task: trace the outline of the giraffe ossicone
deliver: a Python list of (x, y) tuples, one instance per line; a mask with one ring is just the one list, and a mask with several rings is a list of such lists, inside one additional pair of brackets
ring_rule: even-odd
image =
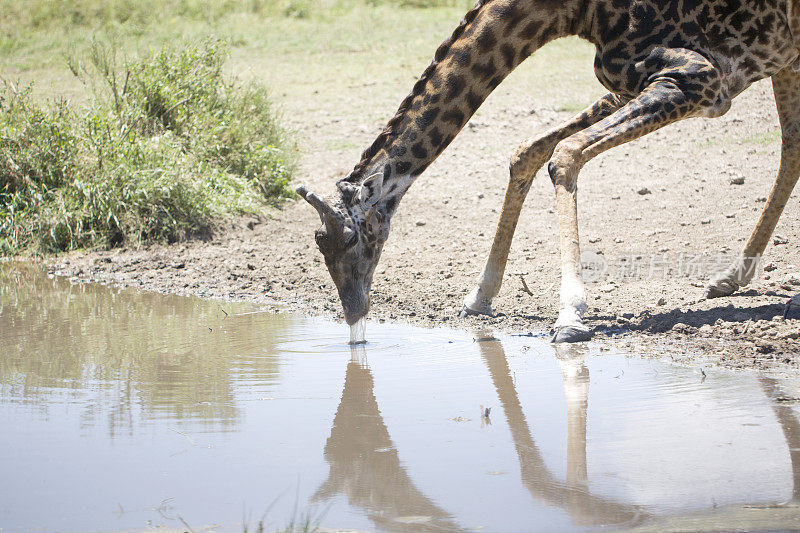
[(537, 170), (547, 163), (555, 191), (561, 250), (561, 308), (552, 339), (558, 342), (583, 341), (592, 334), (584, 322), (585, 292), (581, 278), (576, 185), (581, 168), (600, 153), (686, 118), (723, 116), (730, 109), (732, 100), (754, 82), (771, 76), (783, 134), (780, 169), (762, 215), (735, 264), (710, 282), (708, 297), (726, 296), (751, 280), (740, 269), (751, 258), (761, 256), (800, 175), (800, 74), (794, 70), (800, 65), (800, 2), (796, 0), (770, 0), (759, 2), (732, 2), (721, 0), (479, 0), (443, 44), (390, 121), (348, 176), (337, 183), (338, 198), (329, 202), (301, 187), (297, 191), (319, 212), (322, 225), (315, 238), (339, 293), (347, 322), (353, 325), (367, 314), (372, 277), (390, 230), (390, 221), (407, 189), (451, 142), (491, 92), (526, 58), (553, 39), (575, 34), (596, 46), (595, 75), (610, 92), (571, 120), (522, 143), (511, 159), (510, 178), (493, 244), (475, 289), (465, 298), (463, 314), (492, 313), (492, 301), (500, 289), (510, 247), (522, 206)]

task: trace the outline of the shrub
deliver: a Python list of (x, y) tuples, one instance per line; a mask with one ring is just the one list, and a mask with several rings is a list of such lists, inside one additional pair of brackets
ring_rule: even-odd
[(29, 88), (20, 90), (7, 81), (0, 89), (0, 253), (10, 254), (30, 247), (44, 252), (152, 241), (170, 241), (208, 230), (219, 216), (234, 213), (257, 212), (267, 204), (287, 196), (293, 163), (285, 136), (277, 122), (265, 89), (255, 83), (243, 85), (227, 82), (221, 72), (227, 50), (217, 41), (180, 50), (164, 48), (135, 61), (117, 62), (113, 47), (93, 46), (86, 62), (70, 59), (70, 67), (93, 92), (87, 109), (77, 110), (64, 101), (38, 105), (31, 97)]

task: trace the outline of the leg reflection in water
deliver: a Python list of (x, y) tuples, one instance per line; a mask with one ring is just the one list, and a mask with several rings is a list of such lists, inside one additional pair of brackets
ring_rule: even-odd
[(793, 476), (793, 490), (792, 503), (800, 503), (800, 422), (793, 406), (789, 403), (780, 401), (781, 393), (779, 384), (777, 380), (766, 376), (760, 376), (759, 381), (766, 395), (772, 402), (774, 412), (783, 432), (785, 440), (789, 450)]
[(367, 363), (364, 346), (353, 346), (347, 368), (343, 393), (324, 452), (325, 457), (330, 467), (329, 476), (313, 497), (314, 501), (327, 500), (339, 494), (346, 496), (350, 505), (365, 509), (370, 520), (381, 530), (408, 531), (462, 531), (450, 514), (437, 506), (416, 487), (403, 466), (380, 413), (374, 392), (374, 380)]
[(589, 526), (623, 524), (630, 525), (646, 519), (644, 514), (637, 506), (618, 502), (590, 494), (588, 486), (586, 456), (586, 426), (588, 403), (589, 373), (584, 363), (586, 348), (580, 345), (562, 344), (555, 345), (557, 360), (561, 368), (567, 407), (567, 481), (563, 482), (555, 478), (546, 465), (529, 429), (511, 374), (502, 343), (498, 341), (479, 342), (481, 354), (489, 371), (505, 415), (519, 460), (522, 480), (533, 498), (561, 508), (568, 512), (577, 526)]

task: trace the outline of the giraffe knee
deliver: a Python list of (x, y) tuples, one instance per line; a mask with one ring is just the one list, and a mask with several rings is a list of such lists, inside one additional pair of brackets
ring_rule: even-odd
[(575, 143), (567, 140), (558, 143), (554, 150), (548, 166), (548, 172), (554, 186), (562, 185), (569, 190), (574, 190), (577, 176), (580, 167), (581, 147)]
[(537, 171), (541, 168), (552, 152), (552, 145), (548, 146), (547, 140), (544, 136), (535, 138), (528, 139), (520, 143), (510, 160), (509, 167), (511, 181), (522, 186), (530, 187)]

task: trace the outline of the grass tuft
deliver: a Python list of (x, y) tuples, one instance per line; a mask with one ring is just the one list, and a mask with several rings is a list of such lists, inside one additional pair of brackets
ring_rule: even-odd
[(216, 40), (178, 50), (165, 47), (138, 60), (119, 62), (114, 47), (93, 44), (85, 60), (69, 59), (70, 70), (92, 91), (88, 108), (77, 110), (64, 100), (41, 104), (32, 99), (30, 87), (22, 89), (7, 81), (0, 86), (0, 254), (17, 253), (26, 249), (45, 252), (156, 241), (170, 241), (209, 230), (215, 218), (225, 214), (256, 212), (266, 204), (287, 196), (293, 163), (287, 141), (275, 117), (265, 88), (254, 83), (244, 85), (228, 82), (221, 73), (228, 49)]

